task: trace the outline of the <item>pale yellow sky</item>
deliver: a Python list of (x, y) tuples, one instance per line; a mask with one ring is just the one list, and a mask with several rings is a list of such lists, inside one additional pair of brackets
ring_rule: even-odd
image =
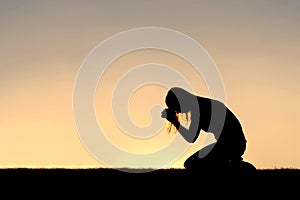
[[(72, 104), (73, 88), (78, 70), (86, 57), (98, 44), (114, 34), (133, 28), (152, 26), (177, 30), (193, 38), (205, 48), (217, 66), (223, 81), (226, 95), (226, 103), (241, 121), (248, 141), (244, 159), (259, 168), (300, 167), (299, 122), (300, 76), (300, 44), (299, 37), (300, 5), (297, 0), (225, 1), (218, 0), (208, 1), (137, 1), (133, 0), (121, 1), (86, 1), (72, 0), (54, 1), (16, 0), (10, 1), (0, 1), (0, 92), (0, 167), (96, 167), (103, 166), (84, 145), (78, 134), (73, 117)], [(168, 65), (187, 77), (199, 95), (209, 95), (205, 84), (197, 74), (192, 71), (187, 63), (175, 56), (165, 52), (147, 50), (125, 55), (114, 63), (104, 75), (95, 97), (95, 111), (98, 119), (103, 125), (112, 143), (125, 151), (138, 154), (157, 151), (170, 143), (176, 136), (167, 134), (164, 128), (152, 138), (141, 140), (131, 140), (118, 129), (114, 123), (109, 105), (111, 90), (122, 74), (134, 66), (150, 63), (158, 63)], [(158, 85), (143, 87), (133, 95), (128, 107), (131, 116), (134, 122), (141, 126), (149, 124), (154, 113), (149, 111), (152, 104), (163, 104), (163, 99), (166, 89)], [(147, 167), (166, 158), (174, 156), (178, 150), (174, 149), (174, 155), (166, 154), (156, 160), (137, 161), (118, 158), (113, 162), (122, 165)], [(173, 167), (181, 167), (185, 158), (203, 144), (205, 133), (186, 153), (174, 161)], [(164, 123), (160, 118), (157, 122)], [(124, 105), (128, 103), (126, 98)]]

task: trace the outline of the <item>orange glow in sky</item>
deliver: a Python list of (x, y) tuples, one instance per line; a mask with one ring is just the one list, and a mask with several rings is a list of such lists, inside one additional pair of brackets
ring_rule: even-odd
[[(65, 0), (56, 2), (19, 1), (18, 0), (0, 2), (0, 82), (0, 159), (0, 167), (64, 167), (69, 168), (92, 167), (106, 167), (105, 163), (101, 163), (85, 146), (77, 131), (72, 108), (72, 96), (77, 73), (81, 65), (93, 48), (106, 39), (115, 34), (132, 28), (153, 26), (177, 30), (191, 37), (205, 48), (217, 66), (225, 88), (226, 104), (240, 120), (248, 142), (246, 151), (243, 158), (259, 168), (300, 168), (299, 104), (300, 94), (300, 62), (299, 58), (300, 48), (300, 11), (300, 4), (297, 0), (277, 1), (252, 1), (240, 3), (230, 0), (225, 3), (221, 1), (187, 1), (169, 0), (161, 2), (137, 2), (132, 0), (118, 3), (98, 1), (87, 3), (80, 1)], [(197, 95), (210, 96), (207, 86), (200, 75), (195, 71), (187, 61), (169, 52), (159, 50), (143, 49), (121, 56), (111, 64), (99, 81), (95, 96), (95, 115), (110, 142), (123, 151), (135, 154), (145, 154), (154, 152), (165, 147), (176, 138), (179, 134), (168, 134), (165, 121), (160, 116), (159, 110), (165, 107), (164, 98), (168, 89), (158, 84), (146, 85), (137, 88), (130, 99), (119, 100), (128, 109), (128, 113), (116, 113), (121, 117), (128, 114), (136, 127), (143, 128), (155, 123), (162, 124), (162, 128), (153, 133), (152, 137), (140, 139), (128, 136), (116, 123), (112, 110), (111, 101), (114, 89), (121, 77), (133, 68), (144, 64), (155, 65), (166, 65), (176, 70), (189, 81)], [(195, 144), (190, 144), (184, 153), (166, 167), (182, 168), (185, 159), (199, 148), (213, 141), (211, 134), (203, 132)], [(151, 160), (139, 161), (124, 158), (114, 162), (125, 167), (153, 167)], [(162, 153), (159, 161), (168, 160), (170, 154)], [(111, 152), (102, 152), (108, 156)], [(108, 49), (107, 54), (114, 50)]]

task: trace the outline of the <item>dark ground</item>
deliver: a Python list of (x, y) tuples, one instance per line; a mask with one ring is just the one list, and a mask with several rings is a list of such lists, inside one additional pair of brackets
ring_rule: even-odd
[(268, 181), (291, 180), (300, 181), (300, 169), (288, 169), (284, 168), (280, 169), (258, 169), (254, 171), (245, 171), (241, 172), (231, 171), (211, 172), (201, 171), (191, 171), (183, 169), (133, 169), (121, 168), (117, 169), (103, 168), (79, 169), (66, 169), (62, 168), (50, 169), (44, 169), (19, 168), (15, 169), (0, 169), (0, 181), (22, 181), (33, 180), (41, 182), (50, 181), (56, 181), (59, 183), (84, 180), (82, 181), (98, 181), (99, 183), (112, 180), (127, 181), (135, 180), (144, 181), (173, 181), (171, 180), (180, 181), (198, 181), (227, 180), (245, 180)]
[(219, 172), (191, 171), (183, 169), (140, 169), (120, 168), (116, 169), (108, 168), (101, 168), (79, 169), (57, 168), (52, 169), (44, 168), (37, 169), (33, 168), (10, 168), (8, 169), (0, 169), (0, 177), (3, 181), (5, 179), (9, 179), (13, 180), (16, 179), (20, 180), (28, 178), (44, 180), (56, 179), (60, 179), (62, 178), (66, 180), (73, 178), (83, 178), (103, 179), (118, 178), (122, 179), (133, 178), (154, 179), (159, 178), (175, 178), (198, 179), (198, 178), (205, 179), (212, 177), (233, 177), (243, 179), (249, 178), (252, 179), (264, 179), (283, 178), (300, 179), (300, 169), (279, 168), (277, 169), (257, 169), (254, 171), (223, 171)]
[(111, 198), (119, 198), (120, 194), (131, 198), (142, 193), (149, 199), (151, 196), (162, 197), (161, 195), (167, 195), (169, 200), (172, 196), (176, 198), (181, 193), (187, 194), (186, 198), (194, 197), (201, 194), (218, 195), (222, 195), (223, 197), (238, 198), (247, 196), (247, 198), (257, 198), (283, 195), (286, 200), (289, 196), (299, 198), (300, 174), (300, 169), (259, 169), (249, 172), (221, 172), (217, 173), (203, 172), (194, 172), (183, 169), (160, 169), (156, 170), (142, 169), (133, 169), (131, 173), (129, 169), (109, 169), (105, 168), (93, 169), (28, 169), (19, 168), (17, 169), (0, 169), (0, 174), (1, 190), (2, 194), (8, 192), (11, 198), (21, 193), (23, 197), (35, 195), (42, 199), (46, 196), (50, 199), (51, 196), (71, 195), (76, 197), (84, 195), (84, 199), (88, 199), (86, 195), (93, 197), (107, 195)]

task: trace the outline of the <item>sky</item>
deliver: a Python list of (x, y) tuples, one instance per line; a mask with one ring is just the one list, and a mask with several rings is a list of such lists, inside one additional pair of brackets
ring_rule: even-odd
[[(138, 0), (111, 1), (56, 0), (50, 1), (26, 0), (0, 0), (0, 7), (0, 164), (0, 168), (29, 167), (53, 168), (60, 167), (68, 168), (117, 167), (163, 168), (167, 167), (182, 168), (184, 160), (195, 151), (213, 141), (211, 134), (203, 132), (195, 144), (187, 144), (178, 134), (166, 133), (166, 123), (160, 116), (160, 111), (165, 107), (164, 98), (169, 85), (193, 88), (195, 94), (211, 97), (211, 88), (217, 86), (206, 82), (205, 73), (195, 71), (191, 64), (179, 55), (160, 49), (141, 49), (120, 55), (100, 74), (103, 65), (98, 64), (120, 50), (133, 44), (140, 39), (133, 37), (128, 40), (122, 40), (114, 46), (104, 46), (108, 39), (126, 31), (154, 27), (181, 33), (202, 46), (201, 56), (197, 51), (190, 51), (182, 42), (182, 47), (191, 58), (210, 59), (222, 83), (223, 101), (236, 115), (241, 122), (247, 141), (247, 148), (242, 158), (259, 168), (300, 168), (300, 145), (299, 122), (300, 110), (298, 104), (300, 97), (300, 25), (300, 3), (296, 0), (255, 0), (251, 1), (237, 0), (189, 0), (185, 1), (175, 0), (152, 1)], [(73, 114), (78, 102), (86, 102), (87, 110), (93, 108), (94, 114), (90, 117), (88, 111), (82, 115)], [(84, 95), (73, 97), (78, 87), (94, 92), (93, 102)], [(100, 127), (100, 132), (93, 129), (82, 131), (81, 127)], [(86, 79), (79, 83), (78, 79), (82, 76)], [(96, 66), (94, 72), (88, 65)], [(96, 121), (99, 126), (89, 125)]]

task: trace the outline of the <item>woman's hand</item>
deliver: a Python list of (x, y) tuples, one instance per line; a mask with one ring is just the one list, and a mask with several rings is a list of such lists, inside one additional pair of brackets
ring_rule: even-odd
[(174, 124), (178, 124), (178, 119), (177, 114), (174, 110), (168, 109), (164, 109), (161, 113), (161, 117), (166, 119), (172, 123)]

